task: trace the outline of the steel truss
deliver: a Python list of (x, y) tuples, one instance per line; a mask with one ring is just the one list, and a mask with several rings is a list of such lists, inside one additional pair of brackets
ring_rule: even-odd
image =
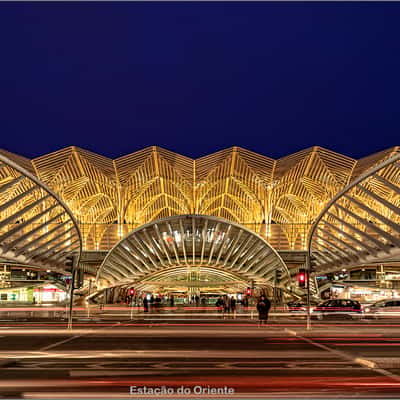
[(361, 175), (331, 200), (323, 210), (314, 223), (310, 231), (308, 242), (309, 252), (313, 259), (312, 263), (317, 273), (325, 273), (343, 268), (382, 261), (400, 256), (400, 154), (398, 153)]
[(30, 172), (18, 163), (1, 154), (0, 155), (0, 258), (25, 265), (63, 272), (65, 267), (65, 257), (73, 251), (80, 257), (82, 249), (82, 242), (78, 225), (72, 213), (63, 201), (51, 190)]
[(290, 275), (287, 267), (277, 252), (263, 239), (253, 232), (239, 225), (221, 218), (202, 215), (180, 215), (162, 219), (146, 224), (130, 233), (117, 243), (109, 253), (98, 270), (97, 279), (100, 286), (110, 286), (127, 282), (141, 282), (148, 276), (181, 267), (187, 268), (188, 272), (205, 267), (214, 269), (239, 276), (248, 281), (253, 280), (257, 283), (275, 283), (275, 271), (281, 271), (278, 285), (283, 287), (289, 283)]

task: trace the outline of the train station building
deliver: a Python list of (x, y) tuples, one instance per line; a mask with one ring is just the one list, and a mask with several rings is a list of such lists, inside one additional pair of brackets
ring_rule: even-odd
[[(398, 146), (356, 160), (320, 147), (312, 147), (276, 160), (237, 146), (195, 159), (154, 146), (114, 159), (72, 146), (31, 160), (0, 149), (0, 302), (26, 301), (36, 289), (53, 287), (55, 293), (68, 288), (71, 273), (68, 263), (72, 254), (76, 259), (85, 294), (102, 291), (108, 302), (118, 302), (132, 287), (135, 293), (167, 295), (173, 293), (178, 297), (230, 295), (241, 296), (250, 288), (253, 293), (270, 292), (277, 287), (282, 298), (301, 297), (304, 293), (297, 279), (300, 270), (310, 270), (310, 287), (315, 298), (332, 295), (381, 297), (396, 296), (400, 281), (400, 167)], [(64, 295), (50, 297), (58, 301)]]

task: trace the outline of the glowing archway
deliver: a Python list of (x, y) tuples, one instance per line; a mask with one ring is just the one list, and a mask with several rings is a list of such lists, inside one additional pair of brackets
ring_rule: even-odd
[(140, 283), (148, 277), (158, 273), (162, 273), (183, 267), (189, 271), (201, 268), (211, 268), (217, 270), (226, 275), (236, 275), (247, 281), (253, 281), (258, 284), (265, 284), (283, 286), (289, 282), (290, 278), (289, 272), (285, 264), (277, 252), (261, 237), (240, 225), (217, 217), (201, 215), (179, 215), (162, 219), (146, 224), (130, 233), (118, 242), (107, 255), (98, 271), (97, 279), (100, 286), (111, 286), (127, 282)]

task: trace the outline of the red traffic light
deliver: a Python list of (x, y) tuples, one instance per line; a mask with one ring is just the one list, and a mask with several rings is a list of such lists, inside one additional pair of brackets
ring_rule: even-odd
[(246, 295), (249, 296), (251, 295), (251, 290), (249, 286), (246, 291)]
[(297, 276), (299, 287), (305, 287), (306, 279), (306, 273), (305, 269), (300, 269), (298, 274)]
[(130, 295), (134, 295), (135, 294), (135, 290), (132, 288), (130, 288), (130, 292), (129, 290)]

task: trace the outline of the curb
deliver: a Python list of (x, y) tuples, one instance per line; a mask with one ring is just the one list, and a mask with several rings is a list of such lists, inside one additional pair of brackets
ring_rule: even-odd
[[(380, 368), (384, 368), (383, 366), (378, 363), (371, 360), (366, 359), (359, 357), (352, 358), (352, 356), (344, 353), (340, 351), (332, 349), (328, 350), (330, 351), (340, 355), (348, 360), (368, 368), (373, 369)], [(296, 331), (289, 329), (285, 328), (285, 331), (290, 334), (294, 336), (297, 336), (302, 337), (300, 333), (300, 336)], [(397, 360), (396, 358), (398, 364), (397, 364), (400, 368), (400, 358), (398, 358)], [(389, 367), (385, 366), (387, 367), (385, 368), (391, 368)], [(327, 350), (327, 346), (325, 346), (326, 348)]]

